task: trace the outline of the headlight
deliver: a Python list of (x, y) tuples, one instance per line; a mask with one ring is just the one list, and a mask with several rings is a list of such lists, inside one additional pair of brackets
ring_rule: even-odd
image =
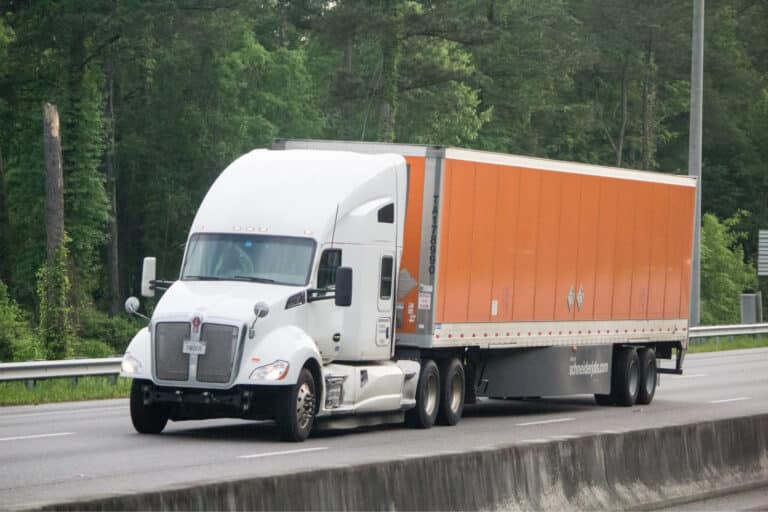
[(282, 380), (287, 376), (289, 368), (289, 362), (278, 360), (274, 362), (254, 369), (250, 376), (250, 380)]
[(139, 373), (142, 367), (141, 362), (130, 354), (130, 352), (126, 352), (124, 356), (121, 364), (121, 368), (122, 372), (128, 374), (132, 374)]

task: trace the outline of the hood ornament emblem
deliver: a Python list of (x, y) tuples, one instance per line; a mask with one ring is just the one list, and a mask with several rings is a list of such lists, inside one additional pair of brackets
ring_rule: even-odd
[(198, 333), (200, 329), (201, 322), (201, 318), (199, 316), (195, 316), (192, 321), (192, 330), (194, 333)]

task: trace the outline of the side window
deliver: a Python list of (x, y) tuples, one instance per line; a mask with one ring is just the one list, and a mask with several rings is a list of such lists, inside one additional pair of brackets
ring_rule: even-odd
[(335, 286), (336, 272), (337, 268), (341, 266), (342, 256), (342, 251), (339, 249), (328, 249), (322, 252), (318, 271), (317, 288), (320, 289), (331, 288)]
[(391, 299), (392, 295), (393, 260), (392, 256), (386, 256), (382, 258), (381, 267), (380, 290), (380, 299), (385, 300)]
[(394, 203), (389, 204), (384, 206), (378, 210), (378, 223), (394, 223)]

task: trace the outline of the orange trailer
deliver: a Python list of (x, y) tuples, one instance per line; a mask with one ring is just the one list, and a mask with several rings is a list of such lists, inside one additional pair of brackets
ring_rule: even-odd
[[(403, 155), (409, 166), (408, 193), (397, 291), (396, 358), (441, 359), (447, 354), (462, 361), (467, 374), (467, 398), (470, 402), (476, 394), (492, 396), (525, 396), (593, 392), (601, 403), (651, 402), (658, 371), (681, 373), (687, 341), (692, 242), (696, 180), (682, 176), (486, 152), (428, 146), (322, 141), (280, 141), (277, 146), (289, 149), (322, 149)], [(615, 389), (618, 369), (639, 364), (640, 397), (622, 397)], [(656, 357), (668, 359), (676, 357), (675, 369), (656, 369)], [(585, 375), (580, 384), (569, 384), (554, 375)]]

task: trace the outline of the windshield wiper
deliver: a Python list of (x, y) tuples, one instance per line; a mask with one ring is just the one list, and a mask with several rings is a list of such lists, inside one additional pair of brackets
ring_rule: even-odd
[(230, 279), (239, 280), (263, 283), (275, 283), (275, 280), (266, 278), (250, 276), (236, 275)]
[(191, 276), (185, 276), (181, 279), (186, 280), (192, 280), (211, 281), (215, 281), (222, 280), (222, 278), (213, 276), (201, 276), (203, 275), (197, 276), (193, 275)]

